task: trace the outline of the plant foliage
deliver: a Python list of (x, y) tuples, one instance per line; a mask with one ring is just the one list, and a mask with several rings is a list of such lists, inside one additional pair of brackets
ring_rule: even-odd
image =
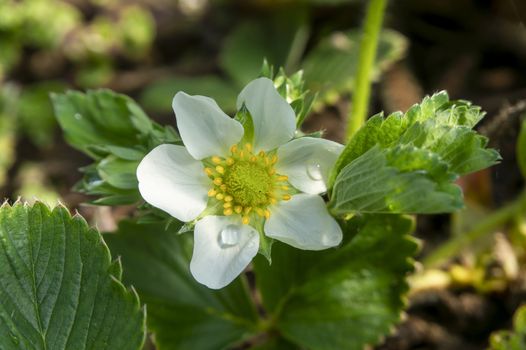
[(40, 202), (31, 206), (18, 203), (13, 206), (4, 204), (0, 209), (0, 349), (119, 349), (126, 350), (141, 349), (145, 335), (144, 327), (145, 315), (136, 293), (125, 288), (121, 282), (122, 269), (119, 260), (112, 262), (109, 251), (98, 232), (89, 228), (83, 218), (78, 215), (71, 217), (67, 209), (60, 206), (52, 210)]

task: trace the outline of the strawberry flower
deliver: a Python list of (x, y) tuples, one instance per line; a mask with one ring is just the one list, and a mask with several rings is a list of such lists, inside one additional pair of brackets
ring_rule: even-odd
[(183, 222), (194, 222), (194, 245), (190, 270), (196, 281), (217, 290), (227, 285), (245, 269), (259, 250), (261, 234), (300, 249), (321, 250), (338, 245), (342, 238), (341, 228), (328, 211), (321, 194), (327, 191), (326, 182), (329, 172), (344, 147), (340, 144), (324, 139), (308, 137), (294, 138), (296, 128), (294, 111), (275, 89), (272, 80), (260, 78), (249, 83), (238, 96), (237, 108), (250, 114), (250, 122), (243, 125), (223, 112), (212, 98), (191, 95), (178, 91), (173, 100), (173, 107), (184, 146), (165, 144), (158, 146), (144, 157), (137, 170), (140, 192), (145, 201)]

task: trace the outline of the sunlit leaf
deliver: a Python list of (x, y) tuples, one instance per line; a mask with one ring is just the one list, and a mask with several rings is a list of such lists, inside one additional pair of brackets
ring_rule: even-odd
[(376, 343), (382, 335), (386, 334), (399, 319), (404, 305), (404, 294), (409, 290), (405, 277), (412, 269), (412, 258), (416, 250), (416, 243), (407, 236), (412, 229), (412, 221), (404, 217), (394, 215), (358, 217), (346, 224), (344, 244), (336, 249), (317, 252), (304, 251), (292, 248), (276, 241), (273, 250), (273, 262), (271, 266), (262, 256), (255, 259), (256, 282), (262, 295), (264, 307), (268, 313), (270, 334), (276, 331), (290, 341), (304, 348), (315, 350), (350, 349), (362, 349), (367, 344)]
[(464, 101), (450, 101), (446, 93), (442, 92), (426, 98), (421, 103), (414, 106), (406, 113), (394, 113), (385, 118), (380, 114), (370, 118), (348, 143), (334, 166), (329, 181), (334, 186), (330, 203), (334, 213), (341, 214), (363, 212), (394, 213), (429, 213), (450, 212), (462, 208), (462, 192), (452, 182), (459, 176), (483, 169), (497, 163), (501, 156), (494, 150), (486, 148), (487, 139), (471, 129), (483, 116), (479, 108)]
[(16, 204), (11, 207), (5, 203), (0, 209), (0, 349), (119, 349), (126, 350), (141, 349), (145, 335), (145, 316), (136, 293), (126, 289), (120, 281), (122, 272), (119, 261), (112, 262), (109, 252), (98, 232), (90, 228), (80, 216), (71, 217), (68, 211), (61, 206), (51, 210), (41, 202), (31, 206)]

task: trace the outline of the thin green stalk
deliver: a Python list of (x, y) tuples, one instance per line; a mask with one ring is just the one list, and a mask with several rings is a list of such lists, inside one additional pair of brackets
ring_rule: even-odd
[(483, 220), (471, 230), (452, 239), (437, 249), (426, 258), (423, 262), (425, 267), (427, 268), (435, 266), (448, 259), (456, 255), (463, 249), (480, 238), (493, 231), (512, 219), (515, 216), (526, 210), (526, 190), (517, 199), (496, 211)]
[(368, 107), (370, 96), (372, 70), (376, 56), (377, 48), (387, 0), (370, 0), (365, 21), (363, 34), (360, 45), (360, 51), (356, 77), (354, 86), (352, 103), (348, 120), (347, 131), (347, 138), (350, 139), (354, 134), (365, 122), (368, 111)]

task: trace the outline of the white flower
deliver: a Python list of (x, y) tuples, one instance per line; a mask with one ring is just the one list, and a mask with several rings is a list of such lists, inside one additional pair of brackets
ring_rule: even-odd
[(259, 249), (260, 233), (301, 249), (320, 250), (338, 245), (342, 238), (342, 231), (335, 219), (329, 214), (323, 199), (319, 195), (327, 190), (325, 180), (344, 146), (328, 140), (308, 137), (293, 139), (296, 127), (294, 110), (279, 94), (270, 79), (260, 78), (248, 84), (239, 95), (237, 102), (238, 109), (246, 108), (252, 117), (253, 127), (246, 134), (242, 125), (222, 112), (214, 100), (203, 96), (191, 96), (179, 91), (172, 102), (182, 140), (186, 147), (168, 144), (158, 146), (143, 158), (137, 170), (140, 194), (148, 203), (185, 222), (196, 221), (194, 232), (194, 246), (190, 269), (196, 280), (210, 288), (218, 289), (227, 285), (245, 269)]

